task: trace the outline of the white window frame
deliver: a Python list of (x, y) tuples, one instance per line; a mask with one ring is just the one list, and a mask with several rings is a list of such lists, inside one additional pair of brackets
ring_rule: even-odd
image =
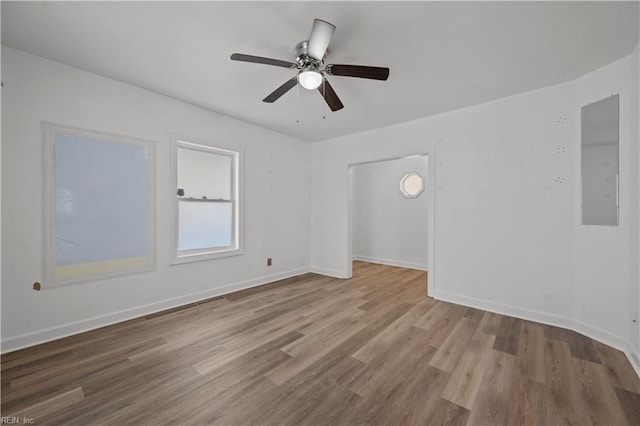
[[(171, 172), (170, 195), (173, 204), (171, 225), (172, 229), (171, 253), (170, 264), (174, 265), (202, 261), (217, 259), (244, 254), (244, 181), (243, 177), (244, 163), (244, 150), (235, 147), (219, 145), (197, 138), (176, 134), (171, 134)], [(178, 155), (178, 148), (190, 149), (215, 154), (228, 156), (232, 158), (232, 207), (233, 215), (232, 246), (179, 251), (179, 198), (177, 194), (178, 184), (178, 169), (177, 165)]]

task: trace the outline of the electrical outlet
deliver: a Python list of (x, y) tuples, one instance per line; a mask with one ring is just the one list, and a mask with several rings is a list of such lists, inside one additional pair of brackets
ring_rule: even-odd
[(272, 266), (272, 258), (267, 258), (267, 266)]

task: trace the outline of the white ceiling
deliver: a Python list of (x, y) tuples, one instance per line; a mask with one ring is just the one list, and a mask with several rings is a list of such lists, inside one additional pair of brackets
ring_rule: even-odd
[[(2, 2), (2, 44), (167, 95), (301, 139), (316, 141), (415, 119), (570, 80), (629, 54), (638, 41), (638, 2), (236, 2), (16, 2)], [(385, 82), (341, 77), (329, 78), (346, 108), (335, 113), (328, 110), (318, 91), (292, 90), (273, 105), (261, 102), (266, 95), (295, 74), (292, 70), (228, 60), (236, 52), (293, 61), (293, 46), (307, 38), (314, 18), (326, 19), (337, 27), (326, 62), (391, 67), (389, 80)]]

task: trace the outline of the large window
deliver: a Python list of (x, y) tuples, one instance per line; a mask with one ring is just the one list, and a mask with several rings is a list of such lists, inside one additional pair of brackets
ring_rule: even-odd
[(240, 152), (226, 149), (215, 148), (203, 143), (195, 143), (190, 139), (174, 138), (175, 154), (175, 179), (174, 196), (176, 200), (175, 236), (176, 246), (174, 263), (179, 263), (223, 257), (242, 253), (241, 240), (240, 165)]
[(52, 286), (106, 278), (117, 275), (147, 271), (155, 268), (155, 257), (154, 144), (146, 141), (57, 125), (43, 124), (45, 156), (45, 240), (44, 244), (45, 264), (45, 285)]

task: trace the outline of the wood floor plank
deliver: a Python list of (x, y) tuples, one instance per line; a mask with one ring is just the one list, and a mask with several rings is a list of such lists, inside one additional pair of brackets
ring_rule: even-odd
[(525, 426), (549, 425), (554, 423), (548, 413), (546, 400), (547, 396), (546, 386), (542, 383), (531, 379), (518, 373), (518, 379), (514, 384), (514, 389), (513, 402), (510, 423)]
[(610, 384), (607, 374), (602, 365), (590, 362), (582, 359), (574, 358), (574, 366), (578, 380), (580, 401), (578, 402), (579, 406), (583, 408), (580, 413), (582, 424), (601, 424), (622, 425), (626, 425), (626, 419), (623, 411), (614, 389)]
[(408, 311), (413, 306), (405, 304), (399, 304), (390, 310), (384, 311), (378, 319), (370, 323), (363, 329), (351, 337), (300, 373), (290, 379), (285, 385), (289, 387), (299, 383), (317, 380), (330, 374), (335, 365), (338, 365), (341, 359), (348, 357), (359, 348), (368, 342), (375, 336)]
[(479, 327), (479, 332), (489, 335), (496, 336), (500, 327), (503, 318), (503, 316), (495, 313), (489, 312), (485, 312), (480, 322)]
[(415, 326), (428, 331), (430, 335), (430, 345), (434, 347), (439, 348), (447, 338), (458, 322), (464, 316), (465, 310), (462, 306), (450, 304), (444, 305), (438, 304), (428, 311), (423, 317), (416, 321)]
[(355, 405), (361, 403), (362, 397), (341, 386), (336, 386), (332, 383), (328, 382), (324, 379), (320, 379), (315, 386), (321, 387), (327, 391), (325, 397), (305, 411), (298, 417), (293, 419), (292, 424), (333, 425), (341, 424), (343, 416)]
[(456, 366), (460, 357), (466, 348), (466, 345), (472, 337), (477, 329), (478, 323), (466, 318), (462, 318), (443, 343), (433, 357), (429, 363), (432, 366), (451, 373)]
[(367, 324), (357, 319), (349, 319), (344, 321), (344, 328), (330, 336), (323, 335), (318, 342), (316, 341), (303, 347), (296, 347), (295, 354), (289, 359), (265, 375), (277, 384), (280, 385), (313, 364), (342, 343), (366, 327)]
[(487, 335), (483, 333), (476, 333), (469, 344), (459, 361), (447, 384), (442, 393), (443, 398), (469, 410), (472, 408), (481, 384), (486, 365), (490, 362), (491, 350), (495, 340), (495, 336)]
[(447, 406), (443, 407), (441, 395), (443, 389), (449, 380), (450, 374), (430, 366), (425, 366), (419, 373), (414, 376), (408, 384), (407, 388), (412, 390), (400, 401), (396, 402), (397, 406), (397, 413), (394, 419), (396, 424), (403, 424), (410, 425), (423, 424), (427, 425), (434, 424), (438, 424), (441, 419), (443, 409), (446, 411)]
[[(49, 366), (40, 372), (36, 371), (28, 375), (15, 378), (7, 389), (3, 390), (2, 399), (2, 406), (11, 410), (28, 404), (31, 395), (35, 398), (46, 397), (50, 394), (67, 390), (80, 386), (90, 377), (98, 375), (101, 371), (126, 359), (127, 355), (161, 344), (160, 339), (153, 338), (142, 340), (137, 344), (126, 345), (122, 347), (114, 346), (113, 352), (89, 357), (79, 360), (69, 355), (74, 362), (61, 363), (56, 371), (55, 366)], [(61, 382), (60, 377), (64, 377), (65, 382)]]
[(65, 408), (73, 403), (84, 399), (82, 388), (76, 388), (52, 397), (44, 401), (32, 405), (27, 409), (25, 409), (11, 413), (11, 416), (16, 417), (23, 418), (25, 417), (31, 419), (36, 423), (42, 418), (51, 413)]
[(632, 366), (624, 353), (611, 347), (599, 342), (594, 342), (599, 353), (600, 358), (605, 366), (610, 379), (614, 386), (640, 395), (640, 379), (635, 373)]
[(517, 383), (516, 376), (516, 370), (517, 362), (516, 357), (502, 351), (492, 350), (485, 365), (485, 370), (483, 377), (481, 388), (477, 396), (470, 413), (469, 423), (475, 425), (505, 425), (509, 423), (512, 416), (514, 388), (514, 384)]
[(432, 407), (432, 411), (430, 412), (425, 424), (433, 425), (454, 426), (461, 426), (469, 424), (470, 411), (466, 409), (443, 399), (438, 399), (436, 404)]
[(518, 351), (518, 346), (520, 338), (521, 325), (522, 321), (511, 317), (504, 317), (501, 322), (500, 326), (498, 330), (494, 344), (493, 349), (507, 353), (512, 355), (516, 355)]
[(537, 425), (640, 425), (640, 382), (623, 353), (571, 331), (426, 298), (426, 272), (356, 261), (352, 280), (307, 274), (158, 313), (1, 356), (1, 415), (19, 414), (41, 425), (331, 425), (460, 425), (464, 424)]
[(622, 389), (614, 388), (616, 394), (619, 402), (625, 414), (627, 421), (629, 425), (636, 425), (640, 424), (640, 394), (639, 394)]
[(427, 312), (436, 303), (429, 299), (425, 299), (409, 310), (405, 315), (400, 317), (352, 355), (352, 357), (364, 362), (370, 362), (377, 354), (393, 345), (394, 341), (406, 331), (413, 327), (413, 324)]
[(538, 325), (527, 321), (523, 321), (519, 340), (517, 354), (519, 373), (525, 377), (546, 385), (546, 379), (545, 356), (544, 352), (545, 348), (545, 342), (544, 329)]
[(255, 295), (262, 295), (266, 292), (272, 293), (275, 289), (289, 286), (296, 283), (303, 282), (307, 282), (315, 279), (319, 280), (327, 277), (312, 273), (304, 274), (281, 280), (274, 283), (270, 283), (262, 286), (251, 287), (251, 288), (238, 291), (224, 295), (224, 299), (231, 301), (235, 301)]
[(594, 341), (574, 331), (550, 326), (546, 326), (545, 331), (547, 338), (565, 342), (569, 345), (572, 356), (596, 363), (602, 363)]
[(464, 317), (476, 322), (480, 322), (483, 318), (485, 314), (485, 311), (473, 308), (468, 308), (465, 312)]
[(329, 368), (317, 375), (317, 378), (323, 380), (328, 383), (334, 383), (342, 388), (349, 389), (352, 383), (368, 368), (367, 364), (348, 356), (343, 356), (338, 358), (331, 364), (331, 368)]
[[(298, 328), (305, 332), (303, 337), (281, 348), (281, 350), (293, 356), (300, 356), (307, 352), (312, 351), (317, 347), (319, 349), (331, 344), (336, 338), (336, 335), (342, 332), (351, 325), (359, 322), (359, 320), (366, 312), (356, 307), (353, 307), (336, 314), (326, 321), (314, 321), (314, 318), (306, 317), (310, 324)], [(363, 328), (364, 324), (360, 323)]]
[(307, 324), (301, 321), (295, 322), (301, 318), (295, 314), (292, 318), (283, 318), (278, 321), (270, 322), (268, 326), (263, 329), (251, 330), (238, 335), (238, 339), (231, 339), (221, 343), (228, 350), (214, 354), (209, 358), (193, 365), (194, 369), (203, 375), (215, 370), (256, 349), (295, 330), (301, 324)]
[(350, 388), (355, 392), (368, 399), (374, 399), (381, 397), (389, 401), (402, 400), (404, 391), (408, 388), (407, 383), (429, 365), (429, 361), (433, 356), (436, 349), (426, 344), (428, 337), (422, 330), (414, 328), (405, 334), (405, 339), (395, 346), (392, 352), (386, 352), (381, 356), (369, 363), (368, 367), (358, 379), (352, 383)]
[(546, 381), (551, 403), (548, 409), (550, 412), (550, 418), (562, 419), (562, 421), (572, 424), (580, 424), (581, 407), (579, 405), (579, 386), (578, 377), (575, 369), (573, 365), (573, 359), (569, 345), (565, 342), (556, 340), (548, 340), (546, 344), (545, 353), (545, 363), (547, 371), (547, 376)]

